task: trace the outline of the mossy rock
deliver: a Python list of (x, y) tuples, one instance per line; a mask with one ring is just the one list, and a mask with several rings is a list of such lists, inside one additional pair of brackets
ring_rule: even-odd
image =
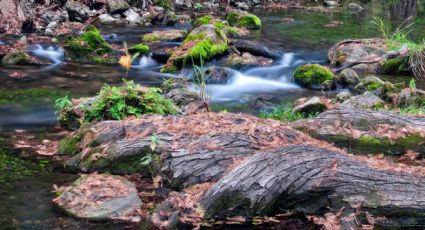
[(226, 17), (226, 19), (231, 26), (244, 27), (244, 28), (255, 29), (260, 29), (262, 25), (261, 21), (256, 15), (242, 11), (233, 11), (229, 13), (228, 13)]
[(324, 87), (328, 89), (333, 87), (334, 74), (327, 68), (318, 64), (307, 64), (299, 66), (295, 71), (294, 74), (295, 81), (299, 84), (308, 88), (315, 89), (321, 89)]
[(64, 42), (65, 56), (67, 60), (81, 62), (107, 63), (115, 63), (118, 61), (114, 58), (110, 57), (110, 55), (113, 51), (112, 47), (104, 40), (100, 33), (98, 29), (93, 26), (87, 27), (85, 32), (78, 37), (72, 37), (70, 36), (65, 38)]
[(409, 72), (408, 63), (407, 65), (407, 60), (403, 60), (398, 58), (394, 59), (386, 60), (382, 66), (382, 70), (384, 74), (405, 74)]
[(78, 146), (81, 140), (83, 135), (73, 135), (69, 137), (67, 137), (59, 141), (58, 152), (59, 154), (68, 155), (74, 155), (78, 153), (79, 151), (79, 150)]
[(131, 54), (133, 54), (138, 53), (142, 55), (143, 54), (148, 54), (150, 50), (149, 46), (144, 44), (139, 44), (131, 46), (128, 50), (130, 53)]
[(30, 62), (30, 56), (24, 52), (22, 51), (12, 51), (8, 53), (2, 58), (1, 63), (3, 65), (11, 65), (22, 64), (26, 64)]
[(215, 19), (213, 17), (209, 15), (205, 15), (205, 16), (199, 18), (193, 22), (193, 26), (198, 27), (204, 25), (210, 24), (211, 21)]
[(190, 63), (193, 61), (205, 61), (210, 59), (216, 56), (227, 52), (228, 47), (227, 38), (225, 34), (222, 30), (218, 28), (213, 25), (204, 25), (193, 30), (186, 38), (183, 42), (181, 46), (175, 50), (173, 52), (167, 63), (161, 71), (162, 72), (170, 72), (170, 70), (174, 71), (183, 65), (189, 62)]

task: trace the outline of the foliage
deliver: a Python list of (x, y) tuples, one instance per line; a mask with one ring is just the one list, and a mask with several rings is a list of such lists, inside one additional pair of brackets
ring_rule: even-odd
[(409, 106), (402, 108), (400, 108), (400, 112), (401, 114), (416, 115), (425, 115), (425, 107), (424, 105), (420, 106), (414, 105), (409, 105)]
[(141, 54), (145, 54), (149, 53), (149, 52), (150, 49), (148, 45), (142, 44), (136, 44), (138, 45), (134, 45), (129, 48), (128, 49), (129, 53), (132, 54), (138, 53)]
[(153, 0), (154, 5), (162, 7), (165, 9), (172, 9), (173, 5), (172, 1), (170, 0)]
[[(200, 96), (203, 101), (207, 101), (208, 99), (208, 97), (206, 93), (206, 78), (205, 71), (206, 71), (203, 65), (203, 60), (201, 55), (200, 58), (200, 66), (194, 65), (193, 64), (194, 71), (194, 81), (200, 88)], [(192, 62), (193, 63), (193, 59)]]
[(204, 15), (206, 16), (201, 17), (194, 21), (193, 25), (196, 27), (203, 25), (209, 24), (211, 20), (212, 21), (214, 19), (213, 17), (209, 15)]
[(97, 100), (90, 106), (85, 108), (85, 121), (102, 120), (120, 120), (130, 116), (139, 117), (144, 114), (159, 114), (163, 115), (168, 114), (172, 114), (176, 112), (176, 106), (172, 101), (163, 97), (159, 88), (152, 87), (150, 88), (142, 88), (140, 85), (136, 84), (132, 81), (126, 81), (124, 86), (118, 87), (112, 87), (106, 84), (102, 88), (99, 93)]
[(415, 79), (412, 78), (409, 83), (409, 89), (412, 91), (416, 89), (416, 83)]
[(157, 41), (161, 39), (161, 36), (159, 34), (151, 33), (149, 34), (145, 34), (142, 39), (145, 42), (150, 42)]
[(290, 105), (285, 105), (277, 107), (270, 111), (261, 111), (259, 117), (262, 118), (269, 119), (273, 119), (285, 122), (292, 122), (303, 119), (307, 118), (311, 118), (316, 116), (320, 113), (309, 113), (293, 112)]
[(56, 99), (55, 102), (55, 107), (57, 111), (68, 109), (72, 107), (72, 102), (69, 98), (68, 96), (64, 96), (64, 97)]
[(297, 82), (305, 86), (319, 85), (329, 80), (332, 81), (334, 77), (334, 74), (328, 69), (318, 64), (306, 64), (298, 67), (297, 68), (294, 73), (294, 77)]

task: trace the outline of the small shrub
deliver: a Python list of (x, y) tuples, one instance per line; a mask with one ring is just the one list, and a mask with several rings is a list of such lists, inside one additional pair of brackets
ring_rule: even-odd
[(85, 109), (85, 121), (102, 120), (120, 120), (130, 116), (139, 117), (144, 114), (159, 114), (163, 115), (168, 114), (172, 114), (176, 112), (176, 106), (171, 100), (164, 98), (161, 94), (161, 89), (153, 87), (149, 88), (142, 88), (140, 85), (136, 84), (132, 81), (127, 81), (124, 86), (118, 87), (112, 87), (106, 84), (102, 88), (99, 93), (97, 100), (90, 106)]

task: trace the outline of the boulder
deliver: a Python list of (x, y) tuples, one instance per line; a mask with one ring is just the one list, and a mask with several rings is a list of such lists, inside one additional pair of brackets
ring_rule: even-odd
[(301, 98), (294, 102), (294, 106), (292, 110), (292, 112), (297, 113), (320, 113), (326, 110), (327, 108), (326, 104), (319, 98), (319, 97), (316, 96), (309, 98)]
[(381, 111), (352, 107), (351, 102), (347, 102), (344, 106), (340, 106), (324, 112), (314, 118), (302, 120), (293, 123), (292, 127), (309, 133), (312, 137), (333, 143), (337, 146), (347, 148), (350, 152), (357, 153), (378, 154), (399, 155), (403, 154), (408, 150), (412, 150), (425, 155), (425, 117), (406, 116), (391, 112)]
[(81, 2), (72, 0), (68, 0), (65, 5), (65, 9), (68, 13), (69, 17), (69, 21), (70, 19), (72, 21), (83, 22), (89, 18), (91, 12), (89, 7), (85, 5)]
[(209, 84), (224, 84), (228, 83), (228, 81), (231, 75), (230, 69), (224, 67), (210, 66), (212, 67), (208, 67), (205, 71), (205, 75), (206, 83)]
[(226, 15), (226, 19), (231, 26), (242, 27), (252, 29), (260, 29), (261, 27), (261, 21), (256, 15), (240, 10), (232, 10)]
[(229, 55), (226, 59), (226, 65), (228, 66), (235, 67), (256, 66), (268, 66), (272, 64), (273, 60), (268, 58), (256, 56), (253, 55), (248, 52), (245, 52), (240, 55), (233, 53)]
[(248, 52), (254, 55), (261, 56), (268, 58), (275, 59), (279, 59), (282, 57), (281, 53), (258, 42), (257, 42), (250, 40), (235, 39), (230, 42), (230, 45), (234, 46), (238, 51), (243, 52)]
[(98, 17), (100, 22), (103, 24), (110, 24), (115, 22), (118, 21), (109, 14), (103, 14)]
[(360, 79), (356, 72), (356, 71), (350, 68), (349, 68), (342, 70), (338, 77), (336, 81), (344, 87), (347, 87), (351, 89), (355, 87), (356, 85), (360, 83)]
[(373, 92), (376, 95), (384, 99), (385, 100), (387, 100), (393, 97), (393, 94), (400, 92), (401, 89), (399, 85), (395, 85), (387, 81), (385, 82), (375, 76), (371, 75), (361, 79), (361, 80), (359, 84), (354, 87), (354, 92), (358, 94), (361, 94), (367, 91)]
[(1, 64), (4, 65), (9, 65), (24, 64), (28, 64), (30, 61), (30, 56), (26, 53), (22, 51), (17, 50), (7, 53), (1, 60)]
[(78, 218), (93, 221), (105, 221), (122, 220), (138, 222), (140, 218), (137, 213), (142, 204), (137, 192), (135, 185), (122, 177), (105, 174), (92, 174), (88, 175), (82, 175), (79, 179), (69, 186), (60, 188), (59, 191), (60, 195), (53, 201), (67, 213), (72, 216)]
[(175, 0), (174, 6), (178, 9), (188, 9), (192, 8), (193, 4), (192, 0)]
[(200, 61), (201, 58), (204, 62), (216, 56), (227, 52), (228, 47), (226, 34), (221, 30), (212, 25), (203, 25), (191, 31), (190, 33), (183, 42), (181, 46), (177, 48), (173, 51), (171, 56), (168, 60), (166, 65), (160, 70), (163, 72), (175, 72), (179, 68), (185, 63), (190, 63), (193, 61)]
[(382, 99), (378, 97), (374, 94), (370, 92), (367, 91), (361, 95), (356, 96), (352, 97), (341, 104), (341, 106), (344, 106), (350, 108), (374, 109), (379, 109), (384, 107), (386, 103)]
[(88, 26), (85, 32), (78, 37), (74, 37), (70, 36), (66, 37), (64, 41), (65, 59), (69, 61), (80, 62), (103, 63), (116, 63), (117, 59), (112, 56), (113, 50), (111, 46), (104, 40), (99, 31), (93, 26)]
[(53, 22), (61, 22), (68, 21), (69, 17), (68, 12), (64, 10), (58, 10), (54, 11), (48, 11), (42, 15), (42, 18), (46, 24), (49, 24)]
[(118, 14), (123, 12), (130, 8), (129, 4), (124, 0), (107, 0), (107, 6), (109, 15), (110, 14)]
[[(366, 39), (352, 40), (342, 41), (336, 44), (330, 49), (328, 53), (328, 57), (332, 65), (341, 66), (361, 61), (370, 60), (378, 58), (386, 54), (385, 45), (385, 39), (373, 38), (371, 39)], [(379, 73), (382, 65), (378, 62), (368, 64), (358, 64), (351, 67), (358, 73), (364, 74), (371, 73)]]
[(334, 87), (334, 74), (326, 67), (322, 66), (318, 64), (307, 64), (299, 66), (295, 71), (294, 76), (295, 82), (305, 87), (312, 89), (326, 89), (324, 90), (330, 89)]
[(132, 24), (136, 24), (140, 23), (141, 19), (140, 15), (133, 10), (131, 9), (127, 9), (123, 14), (126, 18), (127, 21)]
[(358, 12), (362, 11), (364, 8), (358, 4), (356, 3), (349, 3), (348, 5), (348, 9), (351, 11)]
[(186, 37), (187, 33), (187, 31), (185, 30), (179, 30), (171, 29), (173, 30), (154, 31), (150, 33), (143, 35), (142, 40), (145, 42), (168, 41), (181, 41)]

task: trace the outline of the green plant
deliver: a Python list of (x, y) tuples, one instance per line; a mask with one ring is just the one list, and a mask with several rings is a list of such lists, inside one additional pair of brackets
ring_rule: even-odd
[(409, 89), (412, 91), (416, 90), (416, 82), (414, 78), (412, 78), (409, 83)]
[(269, 119), (273, 119), (285, 122), (292, 122), (303, 119), (307, 118), (311, 118), (316, 116), (320, 113), (309, 113), (293, 112), (290, 105), (284, 105), (277, 107), (270, 111), (261, 111), (259, 115), (260, 118)]
[(400, 108), (400, 112), (401, 114), (416, 115), (423, 115), (425, 114), (425, 110), (423, 106), (411, 105), (408, 106), (403, 108)]
[(68, 96), (64, 96), (64, 97), (56, 99), (55, 102), (55, 107), (57, 111), (59, 111), (71, 108), (72, 106), (72, 102), (69, 98)]
[(130, 116), (139, 117), (144, 114), (160, 114), (162, 115), (175, 113), (177, 109), (175, 105), (171, 100), (165, 98), (160, 94), (162, 93), (161, 89), (153, 87), (148, 88), (144, 88), (132, 81), (125, 81), (125, 85), (118, 87), (112, 87), (106, 84), (102, 87), (96, 100), (92, 105), (85, 108), (84, 110), (85, 114), (84, 118), (86, 121), (101, 120), (120, 120)]
[[(203, 65), (203, 60), (201, 54), (200, 57), (200, 66), (193, 64), (194, 72), (194, 82), (199, 86), (200, 90), (199, 95), (200, 93), (200, 96), (203, 101), (207, 101), (208, 99), (208, 97), (206, 93), (206, 75), (205, 73), (206, 71)], [(193, 57), (192, 59), (192, 63), (194, 63)]]
[(156, 135), (156, 133), (155, 133), (151, 135), (150, 140), (151, 141), (150, 146), (151, 150), (154, 152), (157, 146), (158, 139)]

